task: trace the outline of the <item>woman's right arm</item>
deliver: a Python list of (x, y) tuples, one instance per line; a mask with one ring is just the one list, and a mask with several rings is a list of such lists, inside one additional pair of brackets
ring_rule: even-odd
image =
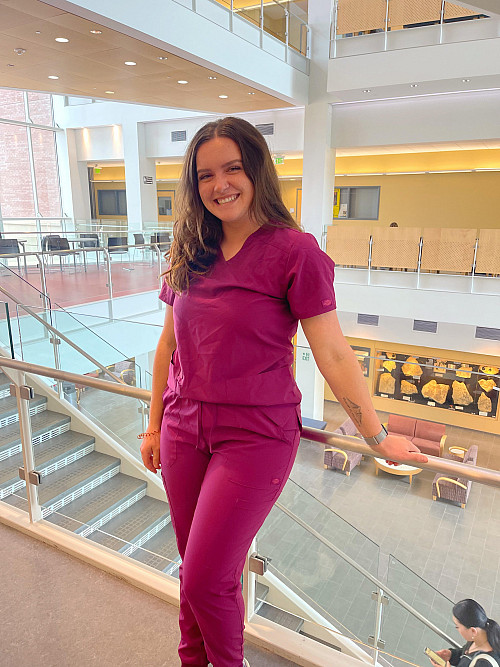
[(164, 324), (156, 350), (153, 367), (152, 394), (149, 416), (149, 423), (146, 433), (159, 432), (153, 435), (148, 435), (143, 438), (140, 449), (143, 462), (147, 469), (155, 473), (160, 467), (160, 431), (163, 415), (163, 393), (167, 384), (170, 362), (173, 353), (177, 346), (174, 333), (173, 314), (173, 307), (166, 304), (166, 310)]

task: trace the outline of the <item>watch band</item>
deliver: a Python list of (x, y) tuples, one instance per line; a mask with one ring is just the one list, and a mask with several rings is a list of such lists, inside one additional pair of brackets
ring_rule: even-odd
[(375, 447), (381, 444), (386, 437), (387, 437), (388, 433), (384, 425), (382, 425), (381, 431), (377, 434), (373, 436), (369, 437), (364, 437), (365, 442), (372, 447)]

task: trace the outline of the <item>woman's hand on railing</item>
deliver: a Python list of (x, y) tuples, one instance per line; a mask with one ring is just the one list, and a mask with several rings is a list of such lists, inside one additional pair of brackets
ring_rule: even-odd
[(380, 444), (372, 449), (376, 452), (377, 457), (389, 460), (395, 460), (409, 464), (418, 463), (424, 463), (428, 462), (428, 457), (424, 454), (420, 453), (420, 450), (412, 442), (401, 436), (389, 435)]
[(160, 431), (159, 430), (152, 432), (146, 432), (143, 436), (140, 448), (141, 456), (145, 467), (150, 471), (156, 474), (157, 470), (161, 469), (160, 456)]

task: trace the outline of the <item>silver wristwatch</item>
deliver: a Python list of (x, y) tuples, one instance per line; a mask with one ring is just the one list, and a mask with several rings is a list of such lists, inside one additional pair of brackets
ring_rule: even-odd
[(367, 444), (373, 447), (380, 445), (383, 441), (387, 437), (388, 433), (384, 425), (382, 425), (382, 430), (377, 434), (373, 436), (369, 437), (363, 437)]

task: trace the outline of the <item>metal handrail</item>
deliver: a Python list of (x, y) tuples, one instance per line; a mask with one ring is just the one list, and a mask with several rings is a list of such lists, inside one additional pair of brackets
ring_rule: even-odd
[[(134, 398), (148, 403), (151, 399), (151, 391), (114, 383), (96, 378), (11, 359), (0, 356), (0, 368), (7, 367), (15, 370), (67, 381)], [(287, 515), (297, 524), (330, 549), (377, 587), (385, 595), (392, 599), (410, 614), (452, 645), (459, 646), (456, 642), (377, 578), (287, 508), (278, 501), (275, 506)], [(441, 460), (430, 456), (430, 462), (417, 464), (423, 468), (458, 473), (462, 477), (500, 488), (500, 472), (471, 466), (445, 459)], [(302, 436), (322, 444), (335, 445), (359, 452), (372, 457), (376, 456), (372, 449), (357, 438), (333, 433), (311, 428), (304, 427)]]
[(126, 385), (123, 379), (116, 375), (89, 354), (57, 329), (47, 322), (33, 311), (30, 307), (25, 305), (7, 290), (0, 285), (0, 291), (17, 304), (23, 308), (27, 313), (38, 321), (58, 338), (63, 340), (103, 372), (111, 377), (118, 383)]
[[(80, 384), (150, 402), (152, 393), (148, 390), (141, 389), (127, 385), (118, 387), (115, 383), (65, 371), (8, 358), (0, 356), (0, 367), (2, 366), (47, 377), (75, 382)], [(500, 488), (500, 471), (475, 466), (471, 466), (458, 462), (429, 455), (429, 461), (425, 463), (413, 463), (416, 467), (449, 474), (494, 487)], [(339, 434), (308, 427), (303, 427), (301, 437), (328, 446), (332, 446), (355, 451), (372, 458), (377, 458), (377, 453), (359, 438)], [(412, 463), (406, 460), (406, 464)]]

